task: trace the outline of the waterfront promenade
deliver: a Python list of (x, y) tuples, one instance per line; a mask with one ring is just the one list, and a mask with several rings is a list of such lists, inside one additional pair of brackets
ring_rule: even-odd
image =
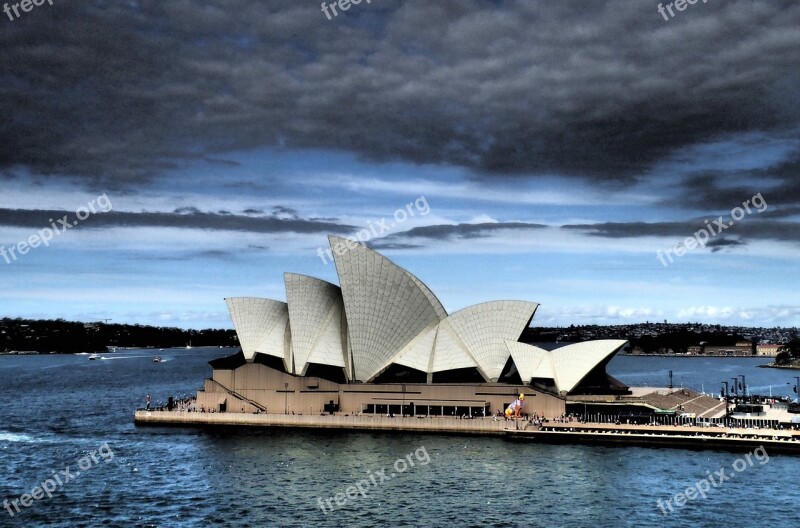
[(532, 424), (525, 420), (510, 421), (490, 418), (463, 419), (444, 417), (389, 417), (380, 415), (303, 415), (235, 413), (205, 413), (178, 411), (138, 410), (134, 412), (136, 425), (206, 427), (232, 427), (334, 429), (358, 431), (378, 431), (497, 436), (511, 440), (566, 444), (577, 443), (629, 446), (633, 445), (711, 449), (752, 449), (761, 445), (768, 446), (777, 452), (800, 454), (800, 431), (785, 429), (734, 428), (654, 425), (640, 425), (568, 422), (564, 423), (547, 422), (541, 426)]
[(685, 426), (596, 424), (592, 423), (572, 423), (552, 424), (548, 423), (543, 426), (519, 431), (511, 430), (507, 431), (507, 438), (511, 440), (556, 444), (567, 444), (572, 443), (617, 446), (671, 447), (695, 449), (752, 450), (762, 445), (771, 453), (800, 454), (800, 431), (785, 429), (731, 428)]
[(210, 426), (277, 427), (325, 429), (404, 431), (488, 435), (503, 435), (507, 427), (515, 427), (515, 422), (508, 422), (503, 419), (494, 420), (490, 417), (486, 418), (464, 419), (444, 417), (425, 418), (411, 417), (388, 417), (384, 415), (329, 415), (297, 414), (211, 413), (177, 411), (137, 410), (135, 414), (135, 423), (142, 425)]

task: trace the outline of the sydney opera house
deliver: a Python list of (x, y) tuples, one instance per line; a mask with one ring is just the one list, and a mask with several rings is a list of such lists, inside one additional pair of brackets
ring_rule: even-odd
[(547, 350), (519, 341), (539, 306), (533, 302), (513, 300), (492, 301), (474, 305), (449, 314), (431, 290), (416, 277), (377, 252), (351, 240), (330, 235), (329, 240), (339, 281), (339, 286), (312, 277), (290, 273), (284, 274), (286, 302), (254, 297), (226, 298), (241, 348), (237, 354), (212, 361), (213, 375), (198, 393), (197, 406), (220, 412), (315, 413), (371, 413), (428, 416), (486, 416), (500, 412), (521, 393), (525, 393), (525, 412), (550, 417), (562, 414), (568, 401), (590, 395), (594, 398), (627, 393), (628, 387), (606, 374), (606, 365), (627, 342), (614, 340), (584, 342)]

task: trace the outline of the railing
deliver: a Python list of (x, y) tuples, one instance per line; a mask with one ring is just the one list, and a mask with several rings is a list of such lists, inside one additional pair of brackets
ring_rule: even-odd
[(224, 390), (229, 394), (241, 400), (246, 402), (255, 407), (263, 412), (267, 412), (267, 407), (262, 405), (256, 401), (252, 400), (225, 386), (213, 379), (209, 378), (209, 380)]

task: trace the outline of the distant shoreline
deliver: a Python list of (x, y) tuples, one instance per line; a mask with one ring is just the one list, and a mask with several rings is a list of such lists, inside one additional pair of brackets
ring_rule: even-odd
[(620, 356), (629, 357), (665, 357), (698, 358), (725, 358), (730, 359), (737, 358), (735, 359), (747, 358), (751, 359), (756, 358), (770, 358), (775, 356), (762, 356), (752, 355), (748, 356), (734, 355), (700, 355), (678, 354), (633, 354), (627, 353)]
[[(669, 357), (692, 358), (724, 358), (728, 359), (753, 358), (769, 358), (774, 356), (735, 356), (713, 355), (695, 355), (673, 354), (624, 354), (625, 357)], [(759, 368), (771, 368), (793, 370), (800, 370), (800, 363), (782, 365), (778, 365), (773, 362), (768, 363), (756, 366)]]
[(774, 363), (763, 364), (765, 365), (759, 365), (759, 368), (772, 368), (781, 369), (796, 370), (800, 370), (800, 364), (778, 365)]
[[(166, 352), (172, 350), (191, 350), (185, 347), (159, 347), (147, 346), (145, 347), (117, 347), (115, 352), (111, 351), (80, 352), (66, 351), (52, 351), (48, 352), (34, 351), (0, 351), (0, 356), (25, 356), (40, 355), (44, 356), (51, 355), (87, 355), (91, 354), (108, 355), (135, 350), (160, 351)], [(198, 346), (191, 347), (191, 349), (216, 349), (225, 350), (239, 347), (214, 345)]]

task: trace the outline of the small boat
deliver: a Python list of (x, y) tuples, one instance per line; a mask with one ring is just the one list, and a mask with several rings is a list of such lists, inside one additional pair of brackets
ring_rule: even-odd
[(89, 355), (88, 359), (91, 360), (96, 360), (100, 358), (101, 357), (97, 354), (96, 353)]
[(153, 358), (153, 362), (155, 363), (159, 363), (162, 362), (162, 358), (160, 356), (156, 356)]

